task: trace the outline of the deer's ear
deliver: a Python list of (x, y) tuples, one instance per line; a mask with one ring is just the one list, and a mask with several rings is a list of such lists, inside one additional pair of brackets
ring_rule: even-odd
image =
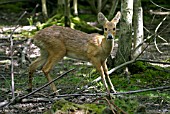
[(119, 22), (121, 15), (120, 11), (118, 11), (114, 18), (113, 17), (112, 22), (116, 23), (117, 24)]
[(98, 22), (102, 25), (106, 23), (108, 21), (106, 17), (100, 12), (98, 14)]

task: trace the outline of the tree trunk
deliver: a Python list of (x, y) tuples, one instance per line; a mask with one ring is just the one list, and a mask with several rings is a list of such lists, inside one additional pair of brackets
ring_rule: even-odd
[(42, 12), (45, 20), (49, 19), (48, 18), (48, 16), (46, 4), (46, 0), (41, 0), (42, 4)]
[[(131, 56), (132, 34), (132, 24), (133, 8), (133, 0), (121, 0), (121, 11), (122, 15), (120, 23), (120, 37), (118, 43), (118, 49), (116, 54), (115, 63), (114, 61), (115, 65), (116, 66), (117, 66), (121, 64), (130, 60)], [(125, 68), (123, 68), (119, 70), (118, 73), (123, 72), (121, 71), (126, 69)]]
[(112, 19), (114, 16), (115, 11), (117, 7), (119, 0), (113, 0), (111, 9), (109, 13), (108, 20)]
[(65, 0), (58, 0), (57, 5), (57, 9), (56, 10), (57, 12), (55, 13), (59, 14), (63, 14), (64, 16), (65, 12)]
[(87, 0), (87, 1), (89, 4), (91, 8), (91, 11), (96, 14), (98, 13), (97, 10), (95, 3), (95, 0)]
[(98, 0), (98, 2), (97, 6), (98, 4), (97, 8), (98, 12), (100, 12), (102, 7), (102, 0)]
[(73, 0), (74, 11), (74, 15), (78, 16), (76, 15), (78, 15), (77, 4), (77, 0)]
[[(134, 3), (134, 43), (133, 48), (136, 48), (143, 40), (143, 33), (144, 35), (143, 30), (143, 11), (141, 5), (141, 0), (135, 0)], [(139, 55), (142, 51), (142, 46), (140, 47), (133, 52), (133, 57), (135, 57)]]
[(65, 0), (65, 25), (66, 27), (70, 27), (71, 22), (70, 17), (70, 0)]

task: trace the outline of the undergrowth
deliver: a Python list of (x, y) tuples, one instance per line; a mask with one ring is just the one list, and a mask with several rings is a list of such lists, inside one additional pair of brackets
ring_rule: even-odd
[[(170, 82), (170, 74), (169, 74), (170, 68), (163, 68), (159, 66), (152, 65), (144, 62), (137, 62), (131, 66), (132, 69), (134, 67), (135, 68), (135, 71), (132, 72), (132, 71), (130, 75), (127, 76), (128, 75), (120, 74), (113, 74), (109, 76), (111, 77), (112, 82), (118, 92), (134, 91), (135, 90), (147, 89), (147, 88), (155, 88), (155, 87), (166, 86), (169, 85), (169, 82)], [(144, 111), (148, 113), (147, 110), (150, 110), (153, 109), (153, 110), (157, 110), (162, 108), (166, 108), (169, 109), (167, 107), (165, 107), (168, 104), (170, 103), (169, 91), (168, 90), (149, 91), (149, 92), (142, 92), (142, 93), (131, 94), (131, 95), (118, 96), (114, 100), (115, 105), (117, 106), (128, 113), (128, 114), (133, 114), (141, 111)], [(71, 76), (67, 77), (67, 79), (62, 79), (57, 84), (63, 84), (64, 83), (64, 85), (69, 85), (69, 89), (64, 90), (66, 93), (70, 93), (70, 91), (69, 90), (72, 90), (71, 93), (73, 93), (76, 92), (76, 88), (74, 88), (75, 89), (75, 91), (73, 92), (73, 90), (71, 89), (71, 84), (73, 87), (78, 87), (80, 90), (84, 85), (87, 85), (88, 83), (97, 78), (99, 75), (94, 69), (93, 67), (89, 67), (88, 69), (86, 65), (78, 65), (78, 70), (75, 65), (76, 71), (75, 72), (71, 74)], [(94, 92), (94, 89), (96, 92), (105, 92), (103, 85), (101, 82), (98, 82), (98, 83), (93, 85), (94, 86), (93, 91), (90, 92)], [(159, 104), (160, 106), (159, 107), (154, 105), (154, 104)], [(104, 106), (108, 106), (106, 104)], [(80, 67), (82, 67), (81, 69)], [(91, 73), (89, 73), (91, 71)], [(68, 79), (69, 77), (70, 79)]]

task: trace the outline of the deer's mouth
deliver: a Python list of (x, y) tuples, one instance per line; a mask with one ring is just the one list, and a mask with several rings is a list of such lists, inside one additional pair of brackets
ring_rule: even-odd
[(110, 40), (114, 39), (114, 36), (112, 34), (108, 34), (107, 37), (108, 40)]

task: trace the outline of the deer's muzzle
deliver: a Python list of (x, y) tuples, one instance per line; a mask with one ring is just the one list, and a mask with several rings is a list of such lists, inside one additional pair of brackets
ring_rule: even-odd
[(108, 34), (107, 37), (107, 39), (114, 39), (114, 36), (112, 34)]

